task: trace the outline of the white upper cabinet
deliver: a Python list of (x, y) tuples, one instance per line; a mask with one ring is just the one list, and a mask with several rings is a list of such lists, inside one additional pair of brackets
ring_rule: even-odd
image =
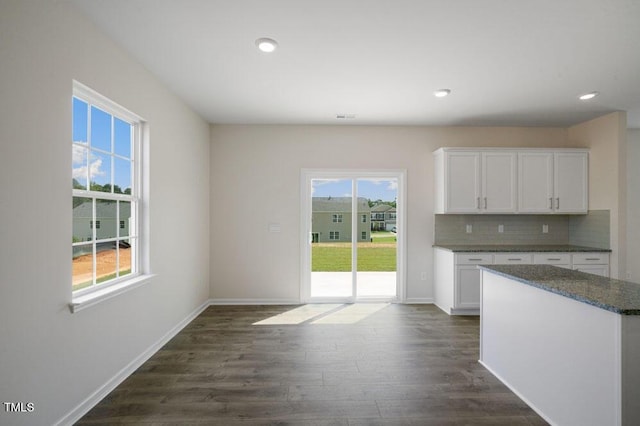
[(558, 213), (562, 214), (577, 213), (587, 213), (588, 207), (588, 151), (578, 151), (534, 152), (519, 152), (518, 157), (518, 170), (519, 192), (518, 213)]
[(553, 213), (553, 194), (554, 154), (547, 152), (523, 152), (518, 154), (518, 184), (519, 186), (518, 211), (524, 213)]
[(517, 167), (517, 157), (516, 153), (508, 152), (484, 152), (482, 155), (482, 161), (481, 174), (482, 178), (481, 199), (481, 208), (484, 213), (515, 213), (517, 210), (517, 177), (516, 173)]
[(444, 171), (445, 199), (446, 211), (450, 213), (478, 213), (480, 210), (480, 157), (480, 153), (474, 152), (451, 152), (444, 155)]
[(436, 151), (436, 213), (516, 213), (516, 175), (517, 157), (515, 153), (494, 151), (489, 152), (467, 151), (462, 150), (450, 151)]
[(558, 213), (587, 213), (588, 207), (588, 152), (556, 152), (554, 158), (554, 211)]
[(442, 148), (434, 152), (435, 166), (435, 213), (497, 213), (570, 214), (586, 213), (588, 208), (588, 151), (580, 149), (502, 149)]

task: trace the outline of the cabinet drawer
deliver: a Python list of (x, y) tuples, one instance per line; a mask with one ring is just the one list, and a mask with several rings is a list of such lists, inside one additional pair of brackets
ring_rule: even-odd
[(457, 254), (456, 256), (455, 263), (458, 265), (468, 265), (489, 264), (493, 264), (493, 255), (485, 253), (477, 253), (473, 254)]
[(544, 253), (542, 254), (534, 254), (533, 259), (533, 264), (561, 265), (571, 265), (571, 255), (567, 253)]
[(494, 254), (494, 264), (498, 265), (499, 264), (532, 264), (532, 255), (523, 253), (504, 253), (500, 254)]
[(579, 264), (609, 264), (609, 253), (595, 253), (577, 253), (572, 255), (572, 260), (574, 265)]

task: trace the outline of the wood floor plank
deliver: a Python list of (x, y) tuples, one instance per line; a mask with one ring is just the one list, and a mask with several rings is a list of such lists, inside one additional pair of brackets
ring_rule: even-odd
[[(350, 306), (306, 307), (290, 315), (293, 306), (216, 306), (208, 308), (80, 420), (78, 425), (237, 425), (366, 426), (387, 425), (515, 425), (538, 426), (547, 423), (479, 364), (479, 317), (450, 317), (431, 305), (395, 305), (368, 307), (341, 312)], [(307, 317), (317, 311), (322, 321)]]

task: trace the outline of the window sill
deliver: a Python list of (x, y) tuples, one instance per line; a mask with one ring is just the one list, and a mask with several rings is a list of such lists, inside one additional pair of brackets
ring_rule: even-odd
[(155, 275), (151, 274), (147, 274), (145, 275), (141, 275), (126, 281), (113, 285), (104, 288), (90, 293), (74, 297), (69, 305), (71, 313), (75, 313), (106, 300), (139, 287), (151, 281)]

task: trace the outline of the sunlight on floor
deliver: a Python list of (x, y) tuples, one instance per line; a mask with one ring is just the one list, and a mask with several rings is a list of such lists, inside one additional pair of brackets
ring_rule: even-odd
[(346, 305), (346, 307), (335, 312), (329, 314), (312, 322), (312, 324), (354, 324), (379, 311), (387, 307), (390, 303), (370, 303), (372, 304), (363, 303), (359, 304)]
[(387, 307), (390, 303), (361, 303), (348, 305), (338, 304), (310, 304), (301, 306), (263, 320), (253, 323), (253, 325), (295, 325), (307, 322), (318, 325), (341, 324), (354, 324), (371, 315)]
[(254, 325), (293, 325), (302, 323), (320, 316), (341, 306), (341, 304), (308, 304), (260, 321), (253, 324)]

